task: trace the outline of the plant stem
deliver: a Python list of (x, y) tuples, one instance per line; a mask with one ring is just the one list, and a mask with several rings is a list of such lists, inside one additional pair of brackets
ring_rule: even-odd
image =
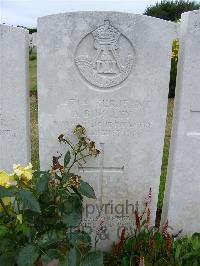
[(71, 148), (74, 152), (76, 152), (75, 149), (69, 140), (65, 139), (64, 140)]
[(72, 168), (76, 161), (77, 156), (79, 152), (82, 145), (83, 144), (80, 144), (77, 150), (77, 151), (73, 148), (75, 152), (74, 157), (73, 163), (71, 165), (68, 169), (67, 173), (69, 173), (69, 170)]
[(18, 213), (20, 212), (19, 203), (17, 199), (15, 199), (16, 203), (17, 203)]
[(92, 155), (85, 155), (85, 156), (78, 159), (74, 160), (70, 167), (68, 169), (67, 173), (69, 173), (69, 172), (74, 165), (76, 163), (80, 161), (81, 160), (86, 159), (84, 158), (88, 157)]
[(3, 202), (3, 201), (0, 197), (0, 203), (4, 210), (9, 219), (11, 219), (12, 218), (9, 213), (4, 203)]
[(3, 202), (2, 198), (0, 198), (0, 203), (4, 210), (6, 214), (11, 221), (11, 227), (13, 234), (13, 240), (17, 242), (15, 230), (15, 227), (13, 227), (12, 218), (7, 209), (4, 203)]

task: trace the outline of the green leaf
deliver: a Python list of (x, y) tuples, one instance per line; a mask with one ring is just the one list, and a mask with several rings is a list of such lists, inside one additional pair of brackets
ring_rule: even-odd
[(49, 172), (45, 172), (43, 175), (42, 174), (38, 180), (36, 187), (37, 192), (41, 194), (46, 191), (48, 190), (48, 185), (50, 177), (50, 173)]
[(3, 238), (9, 231), (7, 227), (5, 225), (1, 224), (0, 227), (0, 238)]
[(80, 185), (78, 189), (77, 189), (79, 193), (89, 198), (97, 199), (96, 198), (95, 193), (93, 189), (88, 183), (83, 181), (82, 179), (80, 182)]
[(66, 167), (69, 163), (71, 159), (70, 151), (67, 151), (66, 155), (65, 153), (64, 162), (64, 167)]
[(52, 230), (40, 236), (38, 240), (37, 239), (37, 244), (42, 248), (46, 247), (53, 244), (58, 243), (56, 242), (63, 240), (61, 239), (65, 239), (65, 235), (62, 236), (55, 231), (56, 230)]
[(191, 238), (193, 249), (196, 250), (200, 249), (200, 233), (194, 233), (192, 236), (192, 240)]
[(62, 219), (64, 224), (69, 227), (76, 227), (80, 225), (82, 218), (82, 203), (78, 195), (74, 194), (71, 194), (64, 203), (64, 208), (63, 219)]
[(39, 203), (38, 202), (36, 198), (32, 192), (26, 189), (19, 189), (19, 196), (20, 200), (24, 203), (26, 209), (27, 208), (31, 210), (39, 213), (41, 212)]
[(46, 251), (45, 250), (45, 254), (41, 256), (42, 263), (43, 265), (47, 265), (49, 263), (53, 260), (59, 260), (59, 266), (66, 266), (67, 264), (65, 257), (59, 250), (54, 249), (50, 249)]
[(75, 247), (69, 251), (68, 258), (68, 265), (71, 266), (80, 266), (81, 256), (81, 255), (80, 251)]
[(69, 232), (68, 239), (69, 239), (69, 243), (74, 246), (74, 245), (78, 246), (83, 243), (89, 248), (91, 247), (91, 239), (90, 235), (85, 232), (81, 232), (79, 231), (77, 232)]
[(13, 251), (15, 248), (15, 243), (9, 238), (3, 238), (5, 239), (1, 239), (0, 244), (0, 250), (2, 250), (5, 252), (3, 253)]
[(36, 247), (30, 244), (27, 244), (27, 245), (20, 249), (19, 254), (17, 260), (17, 265), (20, 266), (33, 266), (37, 259), (39, 255), (37, 251)]
[(199, 266), (199, 262), (200, 261), (196, 260), (194, 261), (192, 266)]
[(181, 253), (181, 245), (179, 245), (176, 247), (175, 254), (175, 260), (178, 261)]
[(33, 177), (38, 179), (39, 176), (40, 178), (40, 176), (48, 173), (48, 171), (44, 171), (36, 170), (38, 171), (34, 171), (33, 176)]
[(76, 227), (80, 225), (82, 218), (82, 213), (74, 211), (68, 214), (66, 213), (63, 214), (63, 223), (68, 227)]
[(16, 188), (17, 187), (12, 186), (8, 188), (4, 187), (5, 186), (0, 186), (0, 198), (7, 197), (13, 197), (16, 191), (17, 191)]
[(52, 232), (48, 232), (39, 237), (38, 241), (37, 239), (37, 244), (42, 248), (47, 247), (47, 246), (58, 242), (59, 239), (54, 231), (50, 231)]
[(89, 253), (83, 258), (82, 266), (100, 266), (104, 265), (103, 262), (103, 253), (101, 252), (94, 251)]
[(1, 256), (0, 257), (0, 265), (5, 266), (13, 266), (14, 264), (15, 259), (14, 258), (13, 256), (8, 257), (8, 256), (3, 255)]

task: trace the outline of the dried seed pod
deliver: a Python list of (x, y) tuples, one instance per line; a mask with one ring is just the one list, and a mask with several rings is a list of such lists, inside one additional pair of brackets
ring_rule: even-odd
[(76, 125), (76, 126), (73, 131), (74, 135), (76, 135), (78, 137), (82, 137), (84, 134), (85, 136), (86, 130), (82, 125)]
[(78, 188), (80, 185), (80, 180), (79, 176), (73, 176), (69, 178), (69, 182), (70, 186), (72, 186)]

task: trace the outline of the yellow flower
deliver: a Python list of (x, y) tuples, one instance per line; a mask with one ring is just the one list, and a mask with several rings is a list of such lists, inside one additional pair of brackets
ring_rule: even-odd
[[(14, 182), (14, 178), (13, 175), (10, 175), (4, 171), (1, 171), (0, 169), (0, 186), (3, 186), (7, 188), (11, 186)], [(3, 197), (2, 200), (4, 204), (5, 205), (9, 205), (11, 202), (11, 197)], [(0, 212), (4, 211), (3, 210), (3, 208), (1, 204), (0, 205)]]
[(179, 47), (179, 40), (177, 39), (173, 41), (172, 52), (172, 58), (176, 61), (178, 61), (178, 57)]
[(18, 214), (17, 217), (17, 221), (18, 219), (21, 225), (22, 223), (22, 214)]
[(27, 183), (28, 181), (32, 179), (33, 172), (32, 168), (32, 164), (30, 163), (27, 165), (29, 166), (23, 167), (19, 164), (14, 164), (13, 166), (14, 174), (15, 174), (23, 181)]
[(4, 171), (1, 171), (0, 169), (0, 185), (5, 187), (7, 188), (11, 186), (13, 181), (14, 181), (13, 175), (10, 175)]
[[(11, 202), (11, 198), (9, 197), (5, 197), (3, 198), (2, 199), (2, 200), (4, 204), (5, 205), (9, 205)], [(2, 212), (4, 210), (1, 204), (0, 205), (0, 212)]]
[[(7, 188), (14, 184), (14, 179), (13, 175), (10, 175), (5, 172), (6, 171), (1, 171), (0, 169), (0, 186), (6, 187)], [(9, 205), (11, 202), (11, 198), (9, 197), (5, 197), (3, 198), (2, 199), (2, 200), (4, 204), (5, 205)], [(0, 212), (4, 211), (3, 210), (3, 208), (0, 203)]]

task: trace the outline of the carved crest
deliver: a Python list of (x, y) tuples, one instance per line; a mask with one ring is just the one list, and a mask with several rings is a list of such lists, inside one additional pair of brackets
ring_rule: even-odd
[(109, 20), (105, 20), (103, 25), (100, 26), (96, 29), (84, 37), (78, 45), (75, 59), (75, 63), (79, 71), (84, 78), (90, 83), (100, 88), (110, 88), (115, 86), (123, 82), (127, 78), (131, 71), (133, 65), (134, 59), (134, 54), (132, 45), (130, 41), (114, 27), (111, 25)]

